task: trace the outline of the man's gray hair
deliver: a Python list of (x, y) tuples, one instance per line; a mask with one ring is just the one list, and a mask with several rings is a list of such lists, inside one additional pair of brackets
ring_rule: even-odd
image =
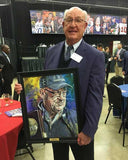
[(64, 13), (64, 20), (66, 16), (66, 15), (68, 12), (74, 10), (72, 9), (77, 9), (81, 11), (85, 16), (85, 20), (87, 23), (87, 12), (86, 11), (81, 9), (82, 8), (76, 7), (71, 7), (70, 9), (66, 9)]

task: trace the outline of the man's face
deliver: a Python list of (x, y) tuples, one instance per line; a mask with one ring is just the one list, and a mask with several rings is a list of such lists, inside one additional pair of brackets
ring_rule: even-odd
[(96, 25), (100, 25), (100, 17), (97, 17), (95, 23)]
[(64, 106), (65, 108), (66, 102), (66, 98), (67, 90), (66, 88), (62, 88), (58, 90), (54, 90), (49, 88), (44, 88), (46, 89), (40, 89), (44, 92), (40, 95), (42, 95), (41, 98), (42, 96), (44, 106), (47, 111), (50, 112), (58, 113), (59, 111), (63, 110)]
[(41, 20), (41, 16), (42, 17), (40, 12), (37, 12), (36, 15), (38, 20)]
[(66, 38), (67, 43), (68, 45), (72, 45), (76, 43), (82, 38), (84, 33), (87, 26), (87, 23), (85, 21), (85, 16), (81, 10), (75, 8), (75, 9), (72, 10), (67, 12), (65, 19), (63, 22), (63, 28)]
[(126, 23), (126, 18), (122, 18), (122, 23)]
[(115, 24), (116, 20), (114, 17), (112, 20)]
[(5, 45), (4, 49), (2, 50), (7, 54), (11, 53), (10, 52), (10, 49), (8, 45)]
[(121, 49), (122, 48), (122, 44), (118, 44), (118, 49)]
[(97, 45), (97, 49), (100, 51), (103, 51), (103, 48), (102, 47), (98, 47)]
[(49, 13), (48, 17), (48, 21), (49, 19), (51, 21), (53, 16), (52, 13)]
[(110, 51), (108, 47), (106, 50), (107, 53), (110, 53), (108, 52)]
[(62, 25), (63, 21), (63, 19), (64, 18), (60, 17), (58, 19), (58, 24)]

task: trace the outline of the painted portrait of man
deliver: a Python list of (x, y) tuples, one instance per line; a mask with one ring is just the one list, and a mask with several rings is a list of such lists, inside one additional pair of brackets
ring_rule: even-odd
[[(39, 130), (39, 131), (41, 135), (39, 135), (43, 138), (57, 138), (55, 137), (62, 138), (77, 137), (78, 131), (77, 110), (76, 108), (75, 93), (73, 81), (73, 74), (57, 74), (59, 75), (42, 76), (38, 77), (38, 81), (36, 77), (25, 80), (24, 78), (25, 85), (24, 83), (27, 106), (28, 117), (30, 118), (34, 118), (37, 122), (38, 126), (35, 128)], [(31, 136), (36, 136), (38, 131), (33, 133), (35, 133), (36, 134)], [(30, 96), (30, 93), (33, 93), (33, 97), (32, 95)], [(39, 84), (36, 87), (35, 84)], [(28, 99), (28, 94), (30, 97)], [(30, 82), (31, 80), (31, 84), (30, 86)], [(28, 93), (28, 89), (29, 87), (29, 91)], [(35, 100), (35, 96), (36, 94), (36, 98)]]

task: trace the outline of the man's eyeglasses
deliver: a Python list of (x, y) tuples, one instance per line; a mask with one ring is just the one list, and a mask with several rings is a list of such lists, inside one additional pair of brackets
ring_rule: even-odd
[(53, 95), (51, 96), (59, 96), (66, 97), (67, 91), (67, 89), (65, 89), (54, 91), (46, 89), (44, 89)]
[(80, 18), (74, 18), (76, 19), (71, 18), (67, 18), (63, 20), (68, 24), (71, 24), (74, 20), (75, 24), (79, 24), (83, 22), (87, 22), (86, 21)]

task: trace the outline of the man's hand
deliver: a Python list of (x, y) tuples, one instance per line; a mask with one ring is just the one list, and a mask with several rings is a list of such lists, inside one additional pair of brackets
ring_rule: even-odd
[(19, 94), (20, 94), (22, 90), (23, 89), (21, 84), (17, 83), (16, 82), (14, 89), (18, 95)]
[(83, 133), (84, 132), (80, 132), (78, 135), (77, 142), (79, 146), (80, 144), (80, 146), (89, 144), (91, 142), (91, 138)]

